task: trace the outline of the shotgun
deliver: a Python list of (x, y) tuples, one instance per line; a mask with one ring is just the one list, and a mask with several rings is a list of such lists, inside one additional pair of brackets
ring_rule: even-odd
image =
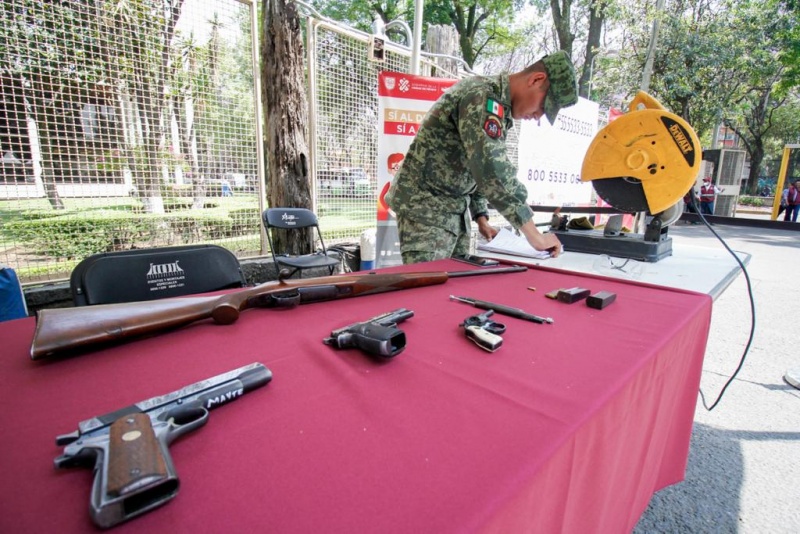
[(236, 321), (243, 310), (258, 307), (292, 307), (302, 304), (368, 295), (445, 283), (450, 278), (526, 271), (526, 266), (509, 266), (500, 268), (450, 272), (427, 272), (338, 275), (304, 279), (270, 281), (256, 286), (222, 295), (194, 297), (179, 297), (159, 300), (69, 308), (40, 310), (37, 315), (37, 323), (31, 347), (31, 359), (36, 360), (64, 351), (124, 340), (137, 336), (158, 333), (210, 318), (217, 324), (227, 325)]

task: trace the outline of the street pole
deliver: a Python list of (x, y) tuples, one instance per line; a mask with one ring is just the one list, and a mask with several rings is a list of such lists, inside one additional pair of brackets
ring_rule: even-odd
[[(649, 92), (650, 81), (653, 68), (654, 58), (657, 46), (660, 21), (664, 4), (664, 0), (657, 0), (655, 16), (651, 32), (650, 41), (648, 46), (647, 55), (642, 77), (640, 89), (645, 92)], [(644, 213), (641, 212), (636, 214), (634, 221), (634, 231), (640, 233), (644, 231), (645, 220)]]
[(653, 22), (646, 60), (642, 77), (641, 85), (640, 89), (645, 92), (649, 92), (650, 81), (653, 68), (654, 58), (657, 46), (660, 23), (664, 5), (664, 0), (657, 0), (655, 18)]
[(422, 28), (423, 8), (424, 0), (415, 0), (414, 29), (412, 39), (411, 74), (418, 75), (420, 72), (420, 57), (422, 33)]

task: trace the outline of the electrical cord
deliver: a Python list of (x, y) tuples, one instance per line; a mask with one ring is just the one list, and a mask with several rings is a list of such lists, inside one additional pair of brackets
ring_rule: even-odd
[(699, 207), (693, 187), (690, 191), (691, 204), (695, 212), (704, 224), (734, 258), (740, 267), (744, 275), (746, 281), (751, 311), (751, 326), (748, 340), (739, 362), (737, 368), (724, 385), (714, 403), (709, 407), (706, 402), (702, 389), (699, 390), (703, 405), (709, 411), (713, 410), (721, 400), (728, 387), (736, 377), (742, 368), (752, 343), (755, 331), (756, 321), (755, 303), (750, 278), (745, 265), (719, 234), (715, 231), (710, 223), (703, 215)]

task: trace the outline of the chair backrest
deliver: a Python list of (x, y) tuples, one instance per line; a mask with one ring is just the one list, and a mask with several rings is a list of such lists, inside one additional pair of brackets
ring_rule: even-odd
[[(263, 212), (262, 216), (267, 235), (270, 248), (276, 267), (280, 265), (292, 267), (288, 277), (298, 271), (302, 277), (303, 269), (326, 268), (331, 275), (342, 260), (338, 253), (329, 254), (322, 237), (317, 218), (313, 211), (303, 208), (269, 208)], [(287, 230), (297, 230), (305, 228), (312, 228), (316, 230), (314, 238), (319, 240), (322, 251), (309, 254), (291, 256), (282, 251), (276, 249), (271, 233), (272, 228)]]
[(70, 283), (74, 304), (78, 306), (152, 300), (245, 286), (245, 280), (238, 260), (235, 255), (226, 249), (215, 245), (189, 245), (185, 246), (130, 250), (92, 255), (80, 262), (71, 273)]
[(297, 229), (311, 227), (319, 228), (317, 218), (313, 211), (303, 208), (270, 208), (264, 211), (264, 222), (266, 227), (272, 227), (284, 229)]

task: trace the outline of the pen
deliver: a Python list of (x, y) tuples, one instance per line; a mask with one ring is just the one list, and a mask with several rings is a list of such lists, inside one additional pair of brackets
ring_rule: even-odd
[(521, 309), (466, 297), (461, 297), (450, 295), (450, 300), (454, 300), (467, 303), (481, 309), (492, 310), (497, 313), (530, 321), (542, 324), (545, 323), (551, 324), (554, 322), (552, 318), (539, 316), (528, 313)]

